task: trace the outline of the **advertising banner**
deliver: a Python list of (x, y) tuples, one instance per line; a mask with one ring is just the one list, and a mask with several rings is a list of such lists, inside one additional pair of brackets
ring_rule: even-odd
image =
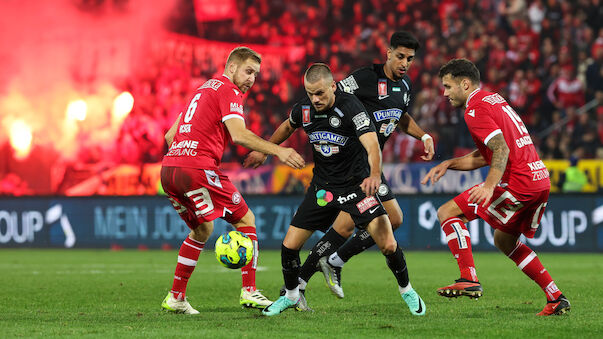
[[(0, 199), (0, 247), (107, 248), (114, 246), (129, 248), (143, 247), (150, 248), (172, 247), (177, 249), (190, 231), (164, 196), (138, 196), (137, 197), (29, 198)], [(522, 239), (536, 250), (574, 252), (603, 250), (603, 195), (551, 195), (539, 228), (533, 239)], [(437, 208), (454, 195), (404, 195), (397, 198), (404, 215), (404, 223), (394, 234), (404, 249), (431, 250), (448, 250), (437, 219)], [(261, 248), (279, 249), (292, 217), (304, 197), (300, 196), (255, 196), (245, 197), (256, 218), (257, 233)], [(492, 230), (483, 220), (476, 220), (467, 224), (475, 250), (494, 250)], [(213, 243), (220, 234), (231, 229), (230, 225), (217, 218), (213, 234), (208, 242), (208, 248), (213, 248)], [(306, 248), (314, 244), (323, 234), (317, 232), (308, 242)]]

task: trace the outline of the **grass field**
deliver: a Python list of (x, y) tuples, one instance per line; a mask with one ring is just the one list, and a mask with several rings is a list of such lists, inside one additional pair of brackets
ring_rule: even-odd
[[(380, 253), (371, 251), (353, 258), (343, 271), (343, 287), (347, 297), (341, 300), (334, 298), (324, 284), (322, 275), (315, 275), (309, 284), (306, 296), (315, 313), (304, 313), (288, 310), (280, 316), (269, 318), (261, 317), (259, 310), (239, 308), (240, 272), (220, 268), (211, 251), (202, 254), (197, 268), (189, 282), (188, 295), (192, 305), (202, 313), (196, 317), (170, 314), (160, 311), (160, 303), (171, 286), (177, 251), (39, 250), (4, 250), (0, 251), (0, 280), (3, 291), (0, 303), (0, 327), (4, 337), (94, 336), (101, 337), (153, 337), (250, 338), (271, 337), (282, 338), (335, 337), (408, 337), (423, 338), (446, 337), (507, 337), (511, 338), (572, 337), (588, 338), (603, 336), (603, 322), (601, 318), (601, 287), (603, 283), (603, 254), (563, 254), (541, 253), (540, 258), (573, 305), (569, 315), (543, 318), (535, 315), (545, 305), (545, 297), (541, 290), (518, 270), (512, 262), (499, 253), (477, 253), (475, 258), (480, 279), (484, 287), (484, 297), (477, 301), (464, 298), (450, 300), (437, 296), (435, 289), (457, 279), (457, 266), (448, 252), (407, 252), (412, 284), (427, 303), (426, 317), (413, 317), (400, 297), (395, 282)], [(279, 251), (262, 251), (257, 285), (270, 297), (275, 298), (282, 283)]]

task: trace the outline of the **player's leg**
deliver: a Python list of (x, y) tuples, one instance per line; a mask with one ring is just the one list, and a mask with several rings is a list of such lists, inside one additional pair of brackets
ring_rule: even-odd
[(544, 292), (547, 299), (547, 305), (538, 315), (556, 315), (566, 313), (570, 308), (569, 302), (557, 287), (551, 276), (541, 263), (536, 253), (525, 244), (519, 241), (519, 235), (515, 235), (504, 232), (498, 229), (494, 230), (494, 242), (496, 247), (513, 261), (522, 272), (537, 283)]
[(426, 307), (423, 301), (412, 287), (409, 278), (405, 257), (394, 236), (389, 219), (382, 215), (372, 220), (368, 225), (366, 229), (378, 246), (385, 258), (388, 266), (397, 280), (400, 294), (409, 307), (411, 314), (419, 316), (425, 315)]
[(244, 306), (258, 308), (262, 309), (271, 304), (272, 302), (263, 295), (256, 287), (256, 274), (259, 251), (255, 223), (255, 216), (249, 208), (244, 216), (239, 220), (231, 223), (236, 229), (236, 230), (245, 234), (252, 240), (254, 249), (253, 253), (253, 257), (250, 263), (241, 268), (242, 282), (242, 287), (240, 297), (240, 304)]
[(310, 251), (305, 261), (300, 270), (300, 277), (299, 286), (301, 290), (305, 290), (306, 286), (310, 279), (319, 269), (318, 260), (324, 256), (329, 256), (339, 248), (352, 234), (354, 230), (354, 222), (348, 213), (340, 212), (333, 225), (313, 247)]
[[(352, 237), (337, 250), (338, 255), (344, 263), (352, 257), (375, 245), (375, 242), (366, 229), (359, 229)], [(395, 198), (382, 202), (393, 230), (397, 229), (402, 223), (403, 215), (400, 207)]]
[(290, 225), (281, 248), (281, 255), (282, 269), (285, 286), (285, 295), (281, 296), (277, 300), (262, 311), (262, 315), (271, 316), (278, 315), (288, 308), (293, 308), (300, 300), (300, 295), (298, 283), (299, 273), (301, 262), (299, 254), (300, 250), (309, 237), (312, 235), (313, 231)]
[(213, 221), (202, 223), (191, 231), (189, 235), (183, 242), (179, 250), (172, 288), (162, 303), (163, 308), (177, 313), (192, 314), (200, 313), (192, 307), (188, 302), (186, 296), (186, 290), (188, 281), (196, 266), (200, 254), (204, 247), (205, 243), (213, 231)]
[(457, 279), (454, 284), (437, 289), (439, 295), (447, 297), (456, 297), (464, 295), (474, 298), (479, 298), (483, 292), (481, 285), (478, 280), (475, 268), (471, 245), (471, 241), (469, 233), (465, 223), (467, 220), (464, 216), (468, 213), (460, 208), (456, 200), (462, 199), (465, 195), (465, 192), (453, 200), (448, 201), (438, 209), (438, 216), (442, 229), (446, 236), (447, 243), (450, 250), (457, 262), (460, 272), (460, 279)]

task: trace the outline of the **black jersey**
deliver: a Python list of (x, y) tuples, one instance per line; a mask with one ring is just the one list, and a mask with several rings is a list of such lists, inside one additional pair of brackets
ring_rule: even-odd
[(399, 81), (393, 81), (387, 78), (383, 70), (383, 64), (374, 64), (374, 65), (362, 68), (355, 71), (350, 75), (338, 83), (339, 89), (348, 93), (352, 93), (362, 102), (375, 126), (381, 148), (395, 129), (402, 115), (407, 112), (410, 99), (411, 87), (410, 79), (406, 74)]
[(334, 187), (343, 187), (351, 185), (360, 184), (364, 178), (368, 177), (370, 173), (366, 151), (358, 138), (368, 132), (375, 132), (375, 128), (361, 102), (353, 95), (336, 90), (336, 97), (334, 105), (330, 108), (321, 112), (317, 112), (307, 97), (294, 105), (289, 118), (291, 124), (294, 128), (303, 127), (313, 147), (313, 153), (315, 165), (313, 172), (315, 182), (324, 185), (330, 185)]

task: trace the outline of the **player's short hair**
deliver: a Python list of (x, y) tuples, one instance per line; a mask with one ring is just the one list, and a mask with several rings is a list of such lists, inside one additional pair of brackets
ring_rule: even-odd
[(439, 77), (442, 78), (448, 74), (449, 74), (454, 78), (464, 77), (469, 79), (473, 84), (480, 84), (480, 73), (476, 66), (470, 61), (466, 59), (462, 58), (463, 59), (455, 59), (451, 60), (441, 67), (439, 71)]
[(410, 33), (406, 31), (398, 31), (393, 33), (390, 39), (390, 46), (393, 50), (401, 46), (404, 47), (415, 50), (416, 51), (420, 48), (420, 44), (418, 40)]
[(256, 62), (261, 64), (261, 55), (256, 52), (250, 48), (244, 46), (240, 46), (233, 49), (230, 53), (227, 59), (226, 63), (227, 65), (231, 63), (241, 64), (251, 58)]
[(311, 83), (315, 83), (321, 80), (321, 79), (325, 79), (329, 81), (333, 81), (333, 76), (329, 66), (323, 63), (314, 63), (307, 69), (304, 76), (307, 82)]

